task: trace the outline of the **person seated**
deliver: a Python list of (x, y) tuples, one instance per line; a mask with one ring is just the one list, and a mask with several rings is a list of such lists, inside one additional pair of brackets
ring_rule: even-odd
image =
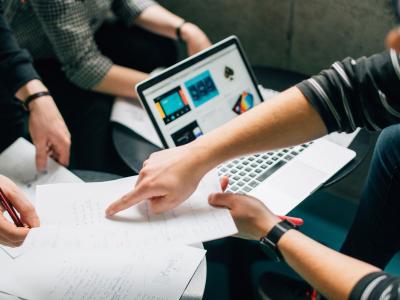
[[(399, 220), (400, 206), (398, 199), (400, 184), (400, 101), (400, 56), (393, 49), (367, 58), (354, 59), (348, 58), (333, 64), (331, 68), (281, 93), (271, 100), (263, 103), (209, 133), (186, 145), (154, 153), (145, 161), (134, 189), (108, 207), (106, 213), (109, 217), (148, 198), (150, 211), (160, 213), (176, 207), (191, 195), (198, 185), (201, 178), (210, 170), (235, 157), (277, 149), (307, 142), (331, 132), (352, 132), (358, 127), (376, 131), (384, 129), (377, 144), (369, 175), (356, 215), (340, 254), (313, 241), (295, 230), (282, 231), (282, 224), (278, 227), (279, 220), (259, 201), (247, 196), (232, 194), (220, 194), (209, 197), (210, 204), (229, 208), (242, 237), (260, 240), (272, 231), (282, 238), (276, 240), (272, 248), (276, 255), (280, 253), (289, 265), (325, 296), (331, 299), (400, 299), (400, 278), (380, 271), (400, 249)], [(314, 297), (315, 293), (309, 293), (310, 298)], [(244, 125), (248, 130), (242, 131)]]
[[(40, 80), (39, 76), (31, 64), (31, 58), (27, 51), (21, 49), (16, 42), (8, 25), (5, 21), (3, 15), (3, 1), (0, 1), (0, 120), (0, 129), (1, 133), (0, 148), (0, 152), (7, 147), (16, 139), (21, 136), (28, 137), (28, 133), (22, 117), (27, 113), (29, 118), (29, 123), (28, 125), (30, 136), (36, 148), (36, 163), (38, 170), (45, 170), (48, 156), (51, 156), (61, 164), (66, 166), (69, 162), (71, 141), (69, 132), (59, 111), (47, 89)], [(27, 112), (23, 111), (22, 106), (24, 106)]]
[(72, 134), (72, 148), (71, 167), (75, 168), (108, 171), (108, 161), (113, 154), (109, 118), (114, 97), (119, 96), (130, 99), (137, 98), (134, 87), (139, 82), (148, 77), (148, 73), (158, 67), (169, 66), (177, 61), (177, 50), (174, 40), (185, 42), (189, 56), (211, 45), (209, 39), (199, 27), (175, 15), (151, 0), (88, 0), (84, 1), (34, 0), (29, 1), (5, 0), (7, 7), (6, 15), (20, 45), (30, 51), (35, 61), (35, 65), (45, 84), (51, 89), (57, 104)]

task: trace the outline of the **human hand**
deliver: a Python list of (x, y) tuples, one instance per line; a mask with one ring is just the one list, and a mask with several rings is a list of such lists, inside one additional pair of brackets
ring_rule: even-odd
[(50, 156), (66, 167), (69, 163), (70, 153), (71, 137), (66, 125), (59, 111), (54, 102), (53, 98), (49, 96), (45, 96), (35, 100), (29, 104), (30, 115), (29, 118), (29, 129), (32, 140), (36, 148), (36, 163), (37, 169), (41, 171), (45, 170), (48, 156)]
[(6, 197), (9, 199), (11, 203), (19, 213), (22, 222), (28, 226), (28, 227), (18, 227), (13, 223), (9, 222), (4, 215), (5, 209), (0, 204), (0, 244), (13, 247), (19, 246), (24, 240), (29, 231), (29, 227), (37, 227), (41, 224), (33, 206), (26, 198), (22, 192), (11, 180), (4, 176), (0, 175), (0, 186)]
[[(228, 193), (218, 193), (209, 195), (209, 204), (218, 207), (224, 207), (229, 209), (232, 216), (239, 231), (237, 236), (245, 239), (258, 240), (269, 232), (275, 224), (279, 223), (280, 219), (275, 215), (259, 200), (253, 197), (244, 195)], [(224, 191), (228, 184), (228, 180), (226, 177), (221, 179), (221, 186)]]
[(207, 36), (197, 25), (188, 22), (181, 26), (181, 35), (184, 42), (186, 43), (187, 47), (188, 55), (190, 56), (195, 54), (211, 46), (211, 42), (209, 40)]
[(122, 210), (126, 209), (146, 199), (149, 199), (149, 207), (152, 212), (157, 213), (162, 213), (175, 207), (188, 198), (196, 189), (201, 179), (207, 172), (210, 169), (205, 162), (207, 157), (202, 148), (194, 146), (190, 144), (153, 153), (144, 163), (139, 175), (136, 185), (132, 191), (110, 205), (106, 211), (106, 216), (111, 216)]
[(392, 29), (388, 34), (387, 34), (385, 43), (387, 48), (392, 49), (393, 49), (398, 52), (400, 52), (400, 27)]

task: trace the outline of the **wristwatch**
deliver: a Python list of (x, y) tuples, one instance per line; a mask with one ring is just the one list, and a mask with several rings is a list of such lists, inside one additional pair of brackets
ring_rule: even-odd
[(260, 244), (263, 251), (269, 257), (275, 262), (283, 261), (283, 256), (279, 250), (277, 245), (281, 237), (288, 231), (292, 229), (296, 229), (299, 228), (288, 220), (284, 220), (277, 224), (270, 230), (268, 234), (260, 239)]

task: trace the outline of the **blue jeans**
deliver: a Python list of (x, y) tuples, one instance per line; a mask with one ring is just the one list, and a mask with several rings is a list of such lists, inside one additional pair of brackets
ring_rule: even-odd
[(341, 252), (369, 263), (381, 268), (384, 268), (395, 254), (400, 250), (400, 125), (394, 125), (383, 130), (379, 137), (375, 148), (371, 165), (358, 210), (352, 225), (344, 243)]

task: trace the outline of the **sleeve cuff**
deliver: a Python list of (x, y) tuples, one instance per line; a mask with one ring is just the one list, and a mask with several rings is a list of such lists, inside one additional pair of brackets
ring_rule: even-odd
[(301, 92), (314, 109), (318, 112), (325, 125), (329, 134), (338, 130), (338, 126), (337, 123), (327, 108), (326, 108), (323, 100), (321, 100), (319, 94), (317, 93), (309, 82), (309, 80), (306, 80), (296, 85), (296, 86)]
[(86, 59), (84, 63), (78, 68), (74, 65), (69, 71), (69, 67), (64, 67), (66, 74), (70, 81), (81, 88), (86, 90), (90, 90), (102, 81), (113, 65), (111, 60), (99, 54), (99, 55), (92, 58)]
[(154, 1), (150, 0), (120, 0), (118, 5), (115, 5), (114, 11), (115, 13), (121, 20), (126, 26), (131, 26), (133, 25), (136, 18), (147, 8), (158, 4)]

